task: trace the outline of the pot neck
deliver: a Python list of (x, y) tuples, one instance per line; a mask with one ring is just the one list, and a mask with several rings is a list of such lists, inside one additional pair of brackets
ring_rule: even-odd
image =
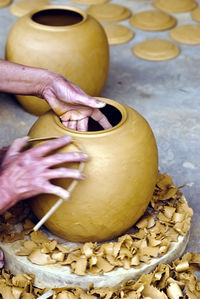
[[(39, 30), (51, 31), (54, 32), (70, 30), (78, 28), (80, 26), (87, 21), (88, 17), (88, 16), (85, 12), (78, 8), (69, 6), (61, 5), (46, 5), (39, 8), (40, 9), (35, 9), (25, 16), (26, 19), (27, 17), (27, 22), (33, 27)], [(61, 13), (63, 10), (63, 16), (67, 18), (67, 13), (76, 14), (74, 15), (80, 16), (81, 20), (76, 23), (72, 24), (62, 25), (53, 25), (43, 24), (34, 20), (34, 16), (38, 15), (43, 12), (46, 13), (50, 13), (54, 11), (59, 12)]]
[(92, 136), (110, 134), (115, 131), (117, 130), (123, 125), (127, 118), (127, 111), (126, 106), (112, 100), (107, 99), (103, 98), (98, 98), (100, 99), (104, 100), (103, 101), (117, 109), (121, 114), (121, 120), (116, 125), (111, 128), (106, 130), (90, 131), (85, 132), (73, 130), (70, 129), (65, 127), (62, 123), (59, 117), (52, 111), (52, 115), (53, 121), (55, 125), (61, 127), (59, 128), (63, 131), (63, 135), (67, 133), (68, 132), (73, 133), (73, 135)]

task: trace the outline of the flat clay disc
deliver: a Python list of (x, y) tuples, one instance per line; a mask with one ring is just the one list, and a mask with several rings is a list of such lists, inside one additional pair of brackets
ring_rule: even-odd
[(196, 8), (197, 7), (197, 3), (193, 0), (154, 0), (153, 3), (153, 5), (157, 8), (158, 8), (167, 12), (176, 13), (181, 13), (190, 11)]
[(84, 5), (97, 5), (106, 3), (110, 1), (111, 0), (70, 0), (70, 2), (71, 2)]
[(198, 22), (200, 22), (200, 7), (198, 7), (198, 8), (192, 11), (191, 14), (192, 19)]
[(13, 0), (0, 0), (0, 8), (3, 8), (9, 5), (12, 1)]
[(200, 25), (198, 24), (185, 24), (187, 25), (178, 26), (171, 30), (169, 34), (172, 39), (176, 41), (184, 44), (193, 45), (200, 45)]
[(146, 10), (148, 11), (144, 11), (134, 14), (130, 19), (130, 24), (134, 27), (142, 30), (153, 31), (160, 31), (169, 29), (175, 26), (176, 24), (176, 19), (173, 17), (169, 15), (164, 12), (157, 10)]
[(150, 39), (143, 42), (136, 44), (132, 49), (133, 53), (138, 57), (146, 60), (157, 61), (168, 60), (174, 58), (178, 55), (180, 51), (178, 47), (170, 41), (162, 39)]
[(123, 25), (115, 24), (107, 24), (103, 25), (105, 31), (108, 39), (109, 44), (111, 45), (115, 45), (125, 43), (129, 41), (134, 37), (134, 33), (127, 27)]
[(87, 12), (99, 21), (102, 22), (112, 22), (121, 21), (126, 19), (130, 17), (131, 13), (131, 11), (127, 8), (123, 6), (115, 4), (109, 3), (108, 4), (98, 5), (94, 5), (90, 6), (87, 10)]
[(9, 9), (10, 13), (16, 16), (20, 17), (28, 13), (32, 10), (42, 6), (48, 4), (48, 0), (21, 0), (23, 1), (19, 1), (12, 4)]

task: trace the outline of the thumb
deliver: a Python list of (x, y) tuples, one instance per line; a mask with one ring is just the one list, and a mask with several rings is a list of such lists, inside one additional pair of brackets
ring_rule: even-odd
[(27, 136), (24, 137), (15, 139), (13, 143), (9, 146), (8, 151), (7, 151), (4, 159), (2, 165), (3, 168), (8, 164), (14, 159), (15, 159), (18, 154), (20, 153), (27, 143), (29, 139), (29, 137)]
[(101, 108), (105, 107), (106, 103), (97, 99), (86, 94), (77, 94), (76, 97), (76, 104), (79, 104), (93, 108)]

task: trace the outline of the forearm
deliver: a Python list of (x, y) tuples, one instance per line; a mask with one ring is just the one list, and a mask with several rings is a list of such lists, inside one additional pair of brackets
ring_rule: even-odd
[(25, 95), (32, 95), (41, 97), (41, 96), (46, 85), (47, 81), (51, 80), (52, 72), (42, 69), (25, 66), (18, 64), (13, 63), (0, 59), (0, 91), (9, 93)]

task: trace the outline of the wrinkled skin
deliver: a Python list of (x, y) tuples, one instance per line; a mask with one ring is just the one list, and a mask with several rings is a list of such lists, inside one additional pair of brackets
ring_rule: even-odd
[[(29, 138), (27, 137), (16, 139), (10, 147), (3, 149), (0, 153), (1, 158), (3, 158), (1, 167), (0, 184), (1, 188), (0, 189), (0, 212), (2, 213), (14, 205), (19, 201), (25, 199), (35, 196), (41, 193), (51, 193), (68, 200), (70, 196), (69, 192), (62, 188), (54, 185), (50, 183), (50, 180), (58, 178), (71, 178), (76, 180), (80, 180), (84, 179), (84, 175), (77, 169), (61, 168), (52, 169), (52, 167), (62, 163), (73, 162), (85, 162), (87, 159), (87, 154), (80, 152), (75, 152), (51, 154), (51, 152), (71, 143), (71, 137), (65, 136), (54, 140), (50, 141), (37, 147), (22, 151), (27, 144)], [(0, 249), (0, 268), (2, 268), (4, 264), (3, 259), (3, 253)]]
[(88, 121), (89, 117), (93, 118), (96, 121), (104, 128), (102, 129), (108, 129), (112, 127), (105, 115), (97, 108), (101, 108), (105, 106), (105, 103), (99, 101), (89, 96), (79, 88), (61, 76), (57, 76), (53, 82), (50, 86), (45, 86), (41, 97), (45, 99), (56, 113), (58, 115), (59, 115), (65, 126), (71, 129), (81, 131), (88, 131)]
[[(65, 162), (79, 162), (86, 161), (88, 157), (83, 153), (65, 153), (51, 154), (52, 151), (63, 147), (71, 142), (71, 138), (66, 136), (49, 142), (35, 148), (24, 150), (29, 138), (27, 137), (16, 139), (10, 147), (5, 147), (0, 150), (0, 212), (2, 213), (14, 205), (20, 200), (26, 199), (41, 193), (51, 193), (68, 200), (70, 195), (67, 191), (50, 183), (50, 180), (58, 178), (70, 178), (80, 180), (84, 178), (83, 174), (79, 170), (63, 168), (51, 169), (55, 166)], [(89, 96), (79, 88), (60, 75), (50, 71), (42, 69), (29, 67), (13, 63), (0, 59), (0, 91), (10, 93), (24, 95), (33, 95), (45, 99), (50, 106), (61, 119), (66, 127), (76, 130), (83, 131), (88, 131), (88, 120), (90, 116), (101, 125), (104, 129), (108, 129), (112, 127), (108, 120), (99, 108), (105, 107), (105, 103)], [(3, 267), (3, 254), (0, 249), (0, 268)]]
[(105, 116), (101, 112), (99, 108), (105, 107), (105, 103), (97, 100), (88, 95), (61, 75), (48, 70), (26, 66), (10, 62), (0, 59), (0, 91), (16, 94), (25, 95), (33, 95), (45, 99), (54, 111), (60, 116), (63, 121), (64, 125), (72, 129), (82, 131), (88, 131), (88, 118), (91, 117), (100, 123), (104, 129), (109, 129), (111, 125)]
[(67, 200), (70, 195), (67, 191), (60, 187), (54, 185), (50, 183), (50, 180), (58, 178), (70, 178), (80, 180), (84, 178), (83, 174), (78, 169), (62, 168), (51, 169), (52, 167), (62, 163), (73, 162), (79, 162), (88, 160), (86, 154), (79, 152), (49, 154), (54, 150), (61, 148), (71, 142), (71, 137), (65, 136), (54, 140), (50, 141), (37, 147), (32, 148), (25, 151), (21, 150), (27, 145), (28, 137), (16, 139), (9, 148), (2, 163), (2, 172), (0, 178), (0, 195), (2, 199), (0, 203), (0, 212), (2, 213), (9, 208), (16, 204), (20, 200), (29, 198), (37, 195), (41, 193), (49, 193), (54, 194)]

